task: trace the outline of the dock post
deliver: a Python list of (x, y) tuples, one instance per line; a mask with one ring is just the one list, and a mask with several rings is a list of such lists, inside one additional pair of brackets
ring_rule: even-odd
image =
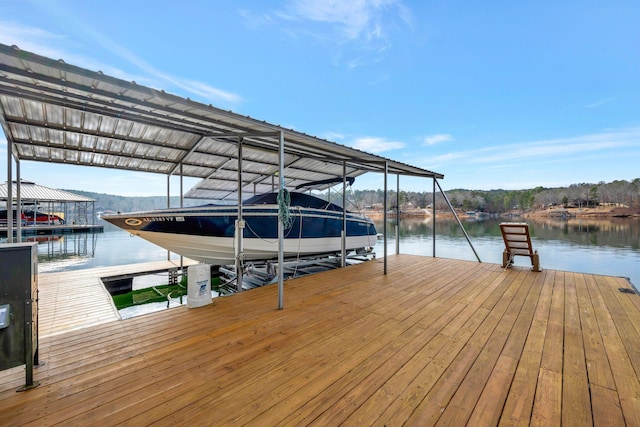
[(387, 234), (387, 223), (388, 217), (387, 213), (388, 207), (387, 208), (388, 198), (388, 161), (384, 161), (384, 186), (383, 209), (383, 232), (384, 236), (383, 238), (384, 244), (384, 248), (383, 252), (384, 256), (384, 266), (383, 270), (385, 275), (387, 274)]
[(243, 138), (239, 136), (237, 145), (238, 157), (238, 170), (237, 174), (238, 180), (237, 187), (238, 203), (237, 218), (235, 224), (235, 237), (236, 241), (235, 248), (235, 260), (236, 288), (237, 292), (242, 292), (242, 287), (244, 278), (243, 275), (244, 257), (243, 250), (243, 235), (245, 226), (243, 218), (242, 197), (243, 183), (242, 178), (243, 172), (242, 168), (243, 160)]
[[(284, 254), (284, 228), (281, 219), (283, 215), (283, 207), (279, 202), (278, 207), (278, 218), (277, 222), (278, 226), (278, 306), (279, 310), (284, 310), (284, 274), (283, 270)], [(285, 143), (284, 138), (284, 133), (280, 130), (279, 135), (278, 166), (278, 194), (284, 191), (285, 187), (284, 174), (284, 147)]]

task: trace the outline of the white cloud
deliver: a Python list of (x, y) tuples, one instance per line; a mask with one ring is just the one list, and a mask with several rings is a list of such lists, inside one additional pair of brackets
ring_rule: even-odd
[(291, 0), (288, 4), (288, 12), (301, 21), (310, 21), (330, 25), (346, 40), (354, 40), (358, 39), (370, 42), (387, 38), (387, 23), (394, 14), (394, 10), (405, 24), (409, 24), (411, 20), (410, 11), (398, 0), (359, 0), (355, 1), (333, 0)]
[(66, 36), (49, 32), (36, 27), (26, 26), (6, 21), (0, 21), (0, 39), (4, 44), (15, 45), (24, 50), (55, 59), (62, 59), (67, 63), (96, 71), (100, 70), (107, 75), (157, 88), (164, 87), (169, 84), (195, 96), (203, 102), (223, 105), (228, 107), (240, 104), (244, 100), (240, 95), (213, 87), (205, 83), (174, 76), (161, 72), (125, 48), (113, 42), (107, 37), (94, 29), (86, 26), (76, 25), (89, 39), (93, 40), (106, 50), (125, 60), (139, 69), (143, 74), (135, 74), (101, 62), (89, 57), (73, 53), (73, 51), (81, 51), (86, 48), (72, 43)]
[(481, 164), (485, 168), (489, 167), (502, 168), (517, 165), (526, 165), (532, 162), (561, 162), (592, 155), (605, 154), (613, 150), (624, 148), (640, 148), (640, 128), (629, 128), (573, 137), (500, 145), (472, 150), (446, 153), (442, 155), (428, 158), (423, 161), (438, 168), (444, 165), (476, 165)]
[(22, 49), (27, 50), (37, 50), (44, 55), (54, 58), (60, 58), (60, 49), (55, 45), (69, 42), (64, 36), (52, 33), (39, 28), (17, 24), (9, 21), (0, 21), (0, 38), (3, 44), (12, 45), (16, 45)]
[(445, 142), (451, 141), (453, 139), (451, 135), (449, 134), (435, 134), (437, 135), (432, 135), (425, 137), (423, 141), (424, 145), (430, 146)]
[(499, 146), (475, 150), (468, 152), (470, 163), (489, 163), (548, 159), (551, 160), (560, 160), (568, 157), (592, 153), (603, 152), (630, 147), (640, 147), (640, 127), (580, 136)]
[(354, 148), (371, 153), (379, 153), (403, 148), (405, 145), (404, 143), (396, 141), (389, 141), (384, 138), (376, 137), (362, 137), (356, 139), (352, 141), (350, 145)]
[[(379, 56), (389, 49), (394, 32), (401, 28), (413, 29), (413, 20), (411, 12), (400, 0), (356, 0), (352, 1), (336, 0), (289, 0), (282, 9), (272, 12), (271, 19), (260, 19), (261, 22), (272, 22), (293, 38), (308, 37), (346, 52), (333, 57), (334, 64), (343, 65), (350, 70), (372, 62), (377, 62)], [(244, 10), (243, 14), (249, 23), (254, 22), (255, 18), (249, 18)]]
[(336, 132), (326, 132), (323, 137), (325, 139), (331, 141), (336, 141), (343, 140), (347, 137), (344, 134)]
[(126, 60), (160, 81), (160, 83), (167, 82), (189, 93), (197, 95), (201, 100), (216, 103), (221, 102), (226, 105), (239, 103), (242, 99), (239, 95), (216, 88), (202, 82), (195, 81), (173, 76), (160, 71), (127, 49), (115, 43), (101, 33), (92, 30), (88, 30), (94, 39), (104, 48), (122, 58)]
[(361, 37), (363, 33), (368, 33), (367, 28), (371, 18), (371, 12), (366, 2), (362, 1), (318, 0), (294, 0), (289, 3), (289, 11), (296, 17), (300, 19), (335, 25), (340, 31), (345, 38), (350, 39)]
[(587, 108), (591, 109), (600, 107), (602, 105), (609, 103), (613, 101), (613, 98), (605, 98), (594, 102), (587, 105)]

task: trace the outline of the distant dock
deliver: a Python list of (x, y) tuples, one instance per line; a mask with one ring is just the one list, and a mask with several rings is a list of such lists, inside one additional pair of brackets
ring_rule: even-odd
[[(50, 235), (58, 235), (80, 233), (101, 233), (105, 230), (103, 225), (87, 225), (65, 224), (61, 224), (59, 225), (27, 225), (21, 226), (22, 235), (25, 236)], [(0, 226), (0, 235), (6, 236), (9, 228), (5, 226)], [(16, 230), (15, 225), (13, 229), (15, 235)]]

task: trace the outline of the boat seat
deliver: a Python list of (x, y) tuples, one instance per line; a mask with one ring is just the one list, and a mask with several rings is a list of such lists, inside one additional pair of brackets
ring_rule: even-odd
[(503, 268), (509, 268), (513, 264), (514, 256), (526, 256), (530, 258), (532, 263), (532, 270), (537, 272), (541, 271), (539, 263), (539, 257), (538, 252), (533, 250), (528, 224), (524, 223), (508, 222), (500, 223), (500, 228), (505, 245), (505, 249), (503, 253)]

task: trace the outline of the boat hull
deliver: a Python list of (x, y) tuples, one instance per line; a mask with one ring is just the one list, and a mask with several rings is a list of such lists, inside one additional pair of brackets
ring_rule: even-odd
[[(237, 207), (210, 207), (168, 209), (164, 210), (103, 216), (105, 220), (129, 232), (170, 251), (195, 260), (214, 265), (226, 265), (235, 263), (235, 248), (238, 244), (235, 236)], [(343, 213), (318, 209), (290, 207), (290, 226), (284, 230), (284, 256), (288, 258), (340, 252), (342, 244)], [(276, 259), (278, 255), (278, 236), (277, 232), (278, 206), (243, 206), (243, 226), (242, 258), (247, 261)], [(346, 213), (346, 251), (375, 246), (377, 233), (373, 222), (362, 214)]]

